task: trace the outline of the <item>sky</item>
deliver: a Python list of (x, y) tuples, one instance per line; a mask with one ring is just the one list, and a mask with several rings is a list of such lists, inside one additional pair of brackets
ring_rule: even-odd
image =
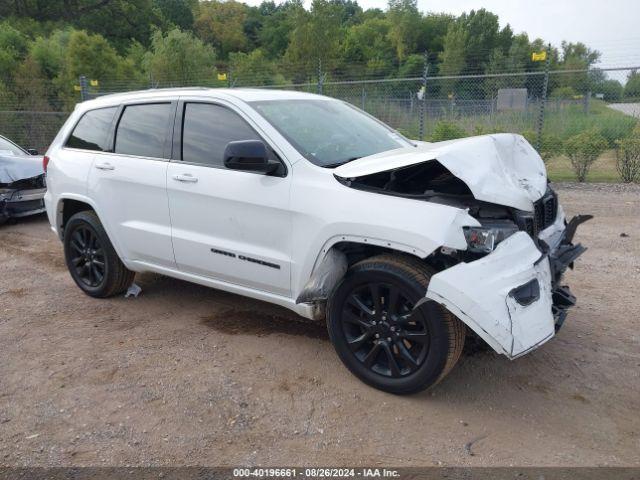
[[(558, 47), (563, 40), (575, 42), (580, 41), (602, 53), (600, 67), (640, 67), (640, 0), (485, 0), (481, 1), (467, 0), (418, 0), (419, 9), (424, 12), (443, 12), (458, 15), (469, 10), (484, 8), (498, 15), (502, 26), (509, 23), (515, 33), (526, 32), (531, 39), (540, 37)], [(357, 0), (363, 8), (386, 8), (387, 0)], [(259, 5), (262, 0), (243, 0), (246, 4)], [(311, 0), (306, 0), (307, 7)]]

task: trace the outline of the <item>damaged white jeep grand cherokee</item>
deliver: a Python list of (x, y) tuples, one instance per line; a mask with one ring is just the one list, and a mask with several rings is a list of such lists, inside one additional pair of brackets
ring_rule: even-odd
[(67, 265), (75, 282), (88, 296), (105, 297), (125, 292), (136, 272), (151, 271), (281, 305), (311, 319), (327, 318), (330, 337), (341, 360), (358, 378), (380, 389), (399, 394), (418, 391), (435, 384), (449, 372), (459, 358), (467, 333), (474, 332), (497, 352), (514, 359), (551, 339), (575, 299), (561, 281), (562, 273), (585, 249), (571, 243), (578, 224), (590, 217), (581, 215), (567, 223), (555, 193), (549, 187), (542, 159), (520, 135), (499, 134), (431, 144), (407, 140), (385, 125), (343, 101), (297, 92), (192, 88), (139, 92), (108, 96), (79, 104), (57, 136), (46, 155), (48, 189), (45, 199), (50, 224), (63, 242)]

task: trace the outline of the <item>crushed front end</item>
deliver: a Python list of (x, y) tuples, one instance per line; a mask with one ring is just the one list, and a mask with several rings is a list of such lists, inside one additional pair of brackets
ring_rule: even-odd
[(522, 136), (513, 134), (495, 134), (429, 144), (417, 143), (415, 149), (404, 149), (357, 160), (337, 168), (334, 173), (337, 180), (349, 187), (376, 193), (440, 204), (463, 210), (480, 225), (462, 227), (467, 249), (443, 245), (425, 260), (439, 272), (431, 277), (426, 297), (443, 305), (498, 352), (510, 358), (518, 357), (550, 339), (565, 320), (568, 308), (575, 304), (575, 298), (562, 282), (562, 275), (586, 248), (572, 243), (577, 226), (592, 216), (578, 216), (567, 222), (556, 195), (549, 185), (544, 163), (536, 151)]
[(468, 200), (469, 213), (481, 223), (481, 227), (468, 229), (465, 233), (470, 246), (467, 251), (447, 251), (439, 253), (439, 261), (446, 265), (447, 259), (454, 257), (450, 267), (433, 276), (426, 296), (442, 304), (464, 322), (498, 352), (512, 359), (520, 356), (549, 340), (564, 322), (568, 309), (577, 302), (568, 286), (562, 284), (562, 275), (587, 248), (572, 242), (578, 225), (592, 217), (588, 215), (581, 215), (567, 221), (554, 191), (549, 187), (541, 198), (533, 203), (533, 211), (526, 211)]

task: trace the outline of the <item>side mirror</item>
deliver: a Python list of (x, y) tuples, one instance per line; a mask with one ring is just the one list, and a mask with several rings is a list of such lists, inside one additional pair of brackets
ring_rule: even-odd
[(266, 146), (261, 140), (242, 140), (229, 142), (226, 147), (224, 153), (224, 163), (227, 168), (232, 169), (257, 172), (262, 172), (268, 174), (272, 173), (279, 168), (279, 162), (273, 162), (269, 161)]
[(30, 148), (26, 151), (31, 155), (38, 155), (39, 153), (37, 149), (33, 148)]

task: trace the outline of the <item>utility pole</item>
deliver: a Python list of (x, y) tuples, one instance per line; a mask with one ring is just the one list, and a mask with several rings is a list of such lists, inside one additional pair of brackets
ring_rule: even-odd
[(421, 102), (420, 106), (419, 129), (419, 140), (424, 140), (425, 130), (425, 124), (427, 105), (427, 83), (429, 68), (428, 56), (428, 52), (425, 51), (424, 56), (424, 68), (422, 82), (422, 87), (423, 89)]

